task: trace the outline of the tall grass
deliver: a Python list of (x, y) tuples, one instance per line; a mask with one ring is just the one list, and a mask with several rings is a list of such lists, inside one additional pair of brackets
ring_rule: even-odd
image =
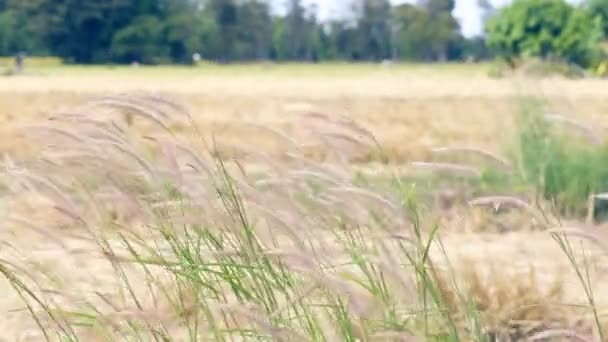
[[(168, 127), (174, 120), (196, 125), (186, 110), (162, 98), (126, 96), (95, 101), (91, 106), (55, 117), (35, 133), (41, 148), (40, 158), (23, 166), (5, 163), (5, 180), (13, 191), (33, 193), (52, 202), (55, 212), (70, 223), (67, 233), (18, 218), (36, 232), (43, 231), (63, 244), (64, 233), (86, 245), (78, 252), (99, 257), (105, 268), (113, 271), (115, 279), (110, 292), (74, 293), (69, 286), (58, 286), (51, 281), (53, 274), (23, 271), (32, 263), (0, 262), (0, 271), (20, 295), (45, 340), (108, 340), (196, 341), (201, 340), (350, 341), (470, 341), (515, 340), (553, 331), (558, 327), (576, 334), (559, 315), (548, 315), (542, 324), (527, 326), (526, 319), (537, 319), (551, 310), (548, 304), (531, 316), (527, 310), (514, 310), (492, 321), (496, 309), (491, 294), (481, 295), (480, 277), (472, 270), (464, 280), (448, 262), (441, 240), (441, 228), (421, 215), (412, 185), (395, 179), (393, 191), (382, 191), (369, 184), (358, 182), (347, 161), (353, 146), (366, 149), (375, 146), (375, 139), (354, 122), (317, 114), (317, 118), (338, 127), (337, 134), (320, 133), (288, 145), (282, 156), (273, 159), (256, 151), (246, 151), (246, 161), (222, 158), (215, 141), (206, 141), (201, 134), (189, 142), (175, 136)], [(120, 121), (125, 113), (157, 126), (157, 130), (141, 138)], [(322, 163), (307, 157), (300, 147), (312, 143), (325, 144), (335, 158)], [(514, 292), (502, 292), (505, 302), (537, 286), (533, 281)], [(517, 304), (536, 306), (544, 293)], [(555, 299), (552, 292), (546, 301)]]
[(547, 113), (546, 104), (538, 98), (525, 98), (520, 101), (521, 106), (520, 111), (516, 116), (515, 129), (510, 135), (505, 147), (507, 153), (504, 157), (482, 149), (467, 147), (444, 147), (433, 150), (444, 157), (454, 158), (455, 153), (463, 152), (469, 156), (481, 156), (486, 162), (474, 161), (472, 165), (469, 158), (465, 160), (469, 163), (425, 163), (429, 165), (449, 167), (452, 174), (467, 172), (473, 176), (468, 184), (475, 194), (482, 196), (499, 193), (508, 194), (522, 194), (531, 199), (539, 198), (555, 206), (556, 214), (564, 217), (578, 219), (586, 216), (590, 219), (606, 220), (607, 208), (604, 195), (608, 190), (608, 144), (600, 132), (588, 124), (579, 121), (571, 117)]
[[(568, 118), (552, 115), (545, 115), (545, 110), (543, 104), (536, 101), (528, 101), (525, 105), (519, 118), (517, 136), (517, 157), (520, 173), (523, 181), (536, 187), (542, 196), (556, 204), (561, 214), (572, 217), (581, 217), (594, 208), (589, 208), (589, 198), (596, 194), (605, 192), (608, 188), (608, 144), (601, 141), (593, 130), (584, 124)], [(598, 202), (598, 209), (594, 211), (601, 217), (606, 215), (605, 206)]]

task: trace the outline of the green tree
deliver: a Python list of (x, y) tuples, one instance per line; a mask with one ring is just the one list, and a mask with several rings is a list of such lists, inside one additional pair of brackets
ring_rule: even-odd
[(591, 15), (595, 17), (599, 17), (602, 23), (602, 28), (604, 36), (608, 38), (608, 0), (587, 0), (587, 8)]
[(455, 2), (444, 0), (422, 0), (417, 5), (405, 4), (398, 6), (394, 9), (393, 22), (396, 30), (394, 42), (397, 54), (401, 58), (415, 60), (444, 61), (450, 59), (456, 59), (462, 57), (463, 44), (464, 40), (459, 32), (459, 26), (452, 14)]
[(69, 0), (38, 0), (26, 1), (12, 0), (11, 6), (25, 15), (30, 23), (33, 32), (46, 43), (51, 53), (76, 62), (87, 63), (102, 61), (108, 59), (108, 53), (115, 27), (120, 27), (120, 19), (128, 8), (128, 0), (107, 0), (91, 1)]
[(488, 45), (495, 50), (497, 54), (512, 62), (517, 58), (523, 56), (535, 56), (543, 58), (558, 58), (584, 66), (591, 66), (597, 61), (601, 36), (600, 25), (601, 21), (593, 19), (588, 12), (582, 9), (573, 7), (563, 0), (516, 0), (513, 4), (502, 9), (487, 23)]
[(391, 13), (391, 6), (389, 0), (361, 0), (356, 4), (356, 12), (358, 12), (357, 33), (358, 53), (363, 59), (376, 60), (380, 60), (391, 56), (391, 29), (390, 25)]
[(455, 7), (455, 0), (420, 0), (421, 6), (427, 10), (428, 14), (426, 27), (428, 38), (428, 43), (431, 47), (434, 60), (446, 61), (449, 57), (451, 50), (454, 50), (455, 46), (461, 39), (459, 31), (460, 28), (458, 22), (455, 18), (452, 13)]
[[(198, 14), (196, 1), (189, 0), (12, 0), (6, 0), (6, 10), (11, 11), (18, 17), (26, 18), (25, 28), (30, 36), (36, 37), (32, 41), (43, 42), (45, 48), (51, 53), (77, 63), (98, 63), (112, 60), (125, 62), (125, 46), (113, 46), (132, 39), (139, 42), (144, 36), (153, 39), (145, 44), (147, 52), (160, 50), (160, 45), (169, 45), (169, 56), (180, 62), (193, 46), (199, 33), (197, 31), (200, 26), (196, 21)], [(150, 22), (158, 26), (151, 32), (133, 32), (142, 28), (150, 28)], [(149, 48), (153, 44), (158, 44), (158, 50)], [(160, 29), (159, 37), (153, 36)], [(136, 40), (133, 36), (139, 36)]]
[[(317, 8), (305, 6), (305, 0), (287, 0), (287, 14), (280, 16), (272, 16), (271, 5), (274, 0), (0, 0), (0, 54), (11, 55), (21, 51), (36, 55), (52, 54), (74, 63), (128, 63), (136, 60), (143, 63), (191, 63), (193, 52), (200, 52), (204, 58), (220, 61), (236, 61), (268, 59), (310, 61), (330, 59), (357, 60), (379, 60), (390, 56), (415, 60), (437, 60), (462, 58), (468, 42), (458, 33), (458, 24), (452, 15), (454, 0), (421, 0), (415, 5), (391, 6), (390, 0), (353, 0), (352, 12), (343, 18), (326, 23), (319, 22), (315, 14)], [(572, 40), (562, 40), (559, 45), (562, 50), (580, 46)]]
[(344, 21), (340, 21), (336, 20), (331, 22), (328, 26), (328, 32), (325, 39), (327, 39), (329, 43), (330, 49), (329, 53), (336, 59), (345, 60), (358, 60), (362, 59), (359, 49), (359, 40), (357, 27), (352, 23)]
[(317, 22), (314, 8), (305, 8), (301, 0), (289, 0), (288, 9), (286, 16), (275, 20), (273, 32), (273, 54), (280, 60), (304, 60), (309, 61), (316, 60), (319, 54), (318, 50), (320, 42), (319, 36), (319, 25)]
[(394, 11), (393, 20), (396, 30), (394, 41), (397, 56), (401, 59), (412, 60), (429, 60), (433, 58), (433, 51), (431, 47), (428, 43), (430, 36), (428, 29), (428, 25), (430, 22), (430, 14), (422, 7), (409, 4), (404, 4), (396, 7)]
[(243, 2), (238, 8), (238, 29), (237, 52), (237, 58), (244, 60), (261, 60), (269, 58), (272, 42), (273, 27), (272, 20), (268, 3), (257, 0), (249, 0)]
[(287, 40), (289, 58), (298, 59), (303, 55), (305, 32), (306, 28), (305, 9), (302, 4), (301, 0), (290, 0), (287, 15), (285, 19), (286, 23), (286, 28), (283, 39)]
[(206, 9), (212, 14), (217, 28), (217, 33), (221, 43), (216, 46), (217, 50), (214, 52), (213, 57), (218, 60), (223, 62), (227, 62), (233, 57), (237, 39), (238, 9), (237, 4), (232, 0), (210, 0)]
[(26, 19), (17, 12), (13, 10), (8, 10), (0, 12), (0, 55), (13, 55), (22, 51), (38, 52), (42, 52), (40, 48), (40, 44), (35, 40), (35, 36), (31, 34), (29, 27), (26, 24)]
[(163, 31), (161, 23), (157, 17), (150, 15), (145, 15), (137, 18), (128, 26), (117, 32), (114, 36), (111, 49), (113, 57), (120, 62), (127, 62), (136, 61), (141, 63), (152, 64), (166, 62), (170, 53), (168, 49), (161, 44)]
[(0, 55), (14, 55), (20, 52), (25, 52), (36, 55), (44, 55), (48, 54), (47, 44), (43, 40), (36, 30), (36, 21), (29, 17), (27, 10), (26, 3), (30, 5), (36, 4), (36, 0), (29, 2), (21, 2), (17, 0), (0, 0)]
[(203, 25), (201, 18), (195, 16), (184, 14), (169, 16), (161, 25), (163, 30), (162, 35), (161, 44), (168, 46), (168, 53), (171, 60), (178, 63), (192, 63), (192, 55), (196, 52), (202, 51), (202, 42), (201, 38)]

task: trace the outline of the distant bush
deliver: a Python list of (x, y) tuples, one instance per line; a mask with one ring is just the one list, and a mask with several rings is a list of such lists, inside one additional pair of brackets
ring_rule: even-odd
[[(592, 195), (608, 191), (608, 144), (599, 140), (591, 130), (573, 120), (559, 117), (553, 117), (555, 124), (551, 123), (551, 116), (543, 116), (542, 108), (536, 104), (528, 104), (519, 118), (517, 136), (518, 163), (521, 176), (524, 182), (534, 185), (545, 198), (554, 202), (561, 213), (567, 215), (583, 216), (589, 209), (589, 199)], [(608, 216), (608, 207), (604, 208), (595, 208), (598, 216)], [(573, 128), (580, 132), (580, 139), (575, 138), (572, 133)], [(559, 125), (566, 129), (560, 130)]]
[(491, 78), (503, 78), (509, 72), (510, 68), (510, 66), (503, 60), (497, 60), (490, 64), (488, 71), (488, 76)]
[(534, 58), (527, 58), (508, 61), (504, 59), (499, 59), (491, 63), (487, 73), (490, 78), (502, 78), (510, 74), (518, 73), (527, 77), (538, 78), (542, 78), (555, 76), (559, 76), (571, 79), (585, 78), (587, 74), (585, 70), (578, 65), (565, 62), (561, 60), (557, 60)]
[(563, 61), (555, 60), (530, 59), (522, 64), (520, 69), (523, 74), (527, 76), (543, 78), (544, 77), (557, 76), (561, 76), (572, 79), (579, 78), (584, 78), (586, 75), (585, 70), (575, 64), (571, 64)]
[(594, 74), (599, 77), (608, 77), (608, 61), (604, 61), (600, 63), (594, 71)]

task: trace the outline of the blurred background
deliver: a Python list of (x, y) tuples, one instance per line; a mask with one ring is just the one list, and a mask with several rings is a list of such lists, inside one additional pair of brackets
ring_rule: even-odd
[(418, 61), (423, 62), (476, 61), (527, 56), (551, 57), (585, 67), (597, 67), (602, 58), (601, 44), (608, 30), (608, 3), (602, 0), (583, 0), (569, 2), (557, 0), (517, 1), (513, 6), (509, 1), (471, 0), (428, 0), (410, 1), (370, 0), (236, 0), (62, 0), (1, 0), (0, 5), (0, 56), (56, 57), (60, 62), (82, 64), (171, 64), (191, 64), (203, 60), (217, 62), (276, 61), (324, 62), (329, 61)]

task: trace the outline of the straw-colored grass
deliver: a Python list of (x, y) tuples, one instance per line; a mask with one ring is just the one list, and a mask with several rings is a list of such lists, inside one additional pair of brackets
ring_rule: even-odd
[[(512, 172), (516, 164), (502, 157), (505, 140), (497, 133), (511, 130), (515, 111), (513, 80), (493, 81), (477, 74), (441, 73), (432, 78), (407, 69), (371, 71), (366, 69), (326, 76), (311, 68), (312, 75), (291, 78), (287, 71), (262, 75), (240, 71), (232, 77), (204, 72), (149, 73), (144, 70), (127, 73), (71, 70), (47, 77), (29, 76), (9, 78), (0, 87), (0, 116), (4, 121), (1, 199), (0, 292), (9, 294), (0, 298), (0, 337), (10, 340), (174, 340), (387, 341), (434, 340), (479, 341), (559, 338), (595, 341), (602, 333), (608, 301), (602, 266), (605, 252), (595, 243), (602, 233), (568, 235), (571, 247), (555, 226), (557, 213), (542, 212), (549, 206), (505, 194), (443, 196), (441, 207), (428, 200), (445, 185), (475, 193), (486, 172), (448, 152), (451, 146), (480, 146), (467, 149)], [(572, 89), (572, 108), (589, 121), (602, 121), (594, 112), (605, 106), (593, 80), (575, 84), (561, 80), (541, 85), (549, 97)], [(406, 166), (418, 160), (430, 160), (417, 166), (446, 166), (474, 173), (475, 177), (430, 176), (413, 183), (423, 170)], [(510, 234), (479, 233), (498, 219)], [(164, 96), (137, 96), (141, 90), (156, 90)], [(523, 226), (532, 224), (547, 231), (528, 232)], [(451, 156), (450, 163), (436, 160), (437, 154)], [(135, 91), (124, 96), (110, 96), (117, 91)], [(413, 188), (429, 180), (429, 189)], [(185, 109), (168, 100), (178, 99)]]
[[(593, 80), (571, 81), (563, 80), (525, 81), (509, 79), (493, 80), (483, 76), (484, 67), (468, 67), (459, 72), (435, 70), (431, 68), (399, 67), (387, 70), (378, 66), (338, 66), (336, 71), (329, 67), (310, 67), (278, 66), (265, 70), (261, 67), (252, 67), (250, 72), (246, 67), (202, 67), (197, 69), (181, 68), (156, 68), (136, 70), (125, 68), (77, 68), (41, 69), (39, 74), (15, 77), (4, 77), (0, 83), (0, 119), (3, 136), (13, 134), (13, 128), (24, 119), (46, 117), (59, 110), (71, 108), (92, 97), (106, 95), (110, 92), (152, 91), (174, 96), (189, 106), (204, 132), (221, 131), (224, 140), (243, 144), (245, 135), (267, 149), (272, 148), (263, 137), (259, 138), (239, 123), (245, 120), (269, 127), (294, 132), (286, 121), (297, 112), (314, 110), (333, 115), (348, 115), (375, 134), (391, 160), (400, 163), (429, 159), (433, 148), (458, 145), (477, 146), (498, 154), (503, 143), (501, 134), (511, 125), (511, 117), (517, 107), (512, 98), (520, 94), (548, 96), (557, 106), (554, 111), (591, 120), (595, 123), (602, 123), (601, 113), (608, 111), (608, 105), (603, 100), (608, 94), (603, 84)], [(14, 139), (4, 139), (0, 145), (0, 152), (23, 145)]]

